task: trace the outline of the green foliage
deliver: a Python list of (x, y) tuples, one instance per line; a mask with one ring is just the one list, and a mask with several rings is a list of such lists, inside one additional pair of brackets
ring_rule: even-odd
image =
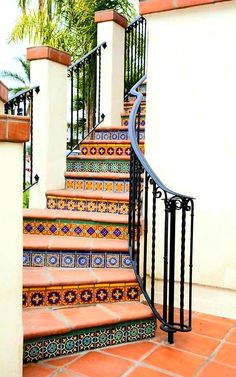
[(17, 4), (21, 11), (21, 15), (12, 31), (10, 38), (10, 42), (16, 42), (28, 39), (30, 43), (37, 44), (46, 44), (64, 50), (71, 54), (74, 61), (96, 46), (96, 25), (94, 19), (94, 15), (96, 11), (108, 9), (113, 9), (124, 15), (130, 20), (135, 16), (134, 7), (128, 0), (39, 0), (36, 2), (33, 0), (18, 0)]
[(23, 195), (23, 208), (28, 208), (29, 206), (29, 190), (28, 190), (24, 192)]
[(22, 73), (14, 72), (7, 70), (1, 71), (0, 73), (0, 77), (4, 78), (8, 78), (16, 82), (17, 87), (13, 87), (9, 88), (9, 90), (11, 94), (15, 94), (21, 91), (29, 88), (30, 82), (30, 63), (24, 58), (26, 57), (18, 57), (17, 59), (20, 64), (20, 68), (22, 68), (18, 70), (23, 72)]

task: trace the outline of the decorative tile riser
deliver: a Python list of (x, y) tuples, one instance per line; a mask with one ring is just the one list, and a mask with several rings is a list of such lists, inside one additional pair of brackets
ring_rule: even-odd
[[(128, 115), (123, 115), (121, 118), (121, 126), (128, 127), (129, 117)], [(140, 125), (141, 127), (145, 127), (145, 116), (141, 116), (140, 119)], [(136, 117), (136, 126), (138, 126), (138, 120)]]
[(152, 338), (155, 334), (155, 329), (156, 323), (155, 319), (150, 319), (148, 320), (143, 320), (126, 322), (114, 325), (80, 330), (61, 335), (57, 335), (25, 341), (24, 344), (24, 363), (36, 362), (45, 359), (74, 354), (81, 352), (95, 349), (119, 344), (132, 342), (140, 340)]
[(48, 267), (61, 268), (59, 267), (68, 268), (131, 268), (131, 261), (128, 253), (122, 252), (101, 252), (96, 252), (90, 251), (82, 252), (78, 250), (59, 251), (41, 250), (23, 250), (23, 267)]
[(100, 161), (96, 159), (87, 161), (88, 160), (68, 159), (67, 160), (67, 171), (70, 172), (101, 172), (106, 173), (104, 172), (119, 173), (129, 173), (130, 161), (128, 160), (123, 160), (119, 161), (113, 160), (104, 160), (106, 161), (100, 160)]
[[(118, 146), (115, 144), (110, 143), (101, 145), (100, 145), (95, 142), (94, 144), (83, 142), (80, 148), (80, 151), (82, 156), (105, 156), (109, 159), (110, 156), (123, 157), (121, 156), (129, 157), (131, 152), (130, 146), (119, 144)], [(140, 147), (141, 151), (144, 152), (144, 146), (143, 143)]]
[(67, 190), (90, 191), (101, 191), (119, 193), (125, 193), (129, 192), (129, 182), (124, 180), (95, 180), (91, 178), (92, 179), (76, 179), (66, 178), (66, 188)]
[(35, 219), (32, 222), (32, 219), (24, 219), (23, 230), (24, 234), (36, 234), (60, 236), (72, 236), (94, 238), (119, 239), (128, 239), (128, 225), (122, 224), (114, 224), (100, 223), (90, 222), (74, 221), (76, 222), (62, 220), (50, 221), (43, 221)]
[(101, 283), (101, 284), (79, 285), (70, 286), (44, 287), (24, 288), (23, 291), (22, 303), (24, 308), (35, 307), (77, 306), (79, 305), (103, 303), (109, 303), (129, 301), (138, 301), (140, 298), (140, 289), (138, 283), (127, 283), (109, 284)]
[[(105, 140), (103, 141), (110, 140), (114, 140), (112, 141), (119, 140), (123, 141), (125, 140), (129, 140), (128, 130), (123, 130), (125, 131), (109, 131), (111, 132), (105, 131), (96, 131), (95, 134), (95, 139), (98, 140)], [(144, 140), (145, 138), (145, 133), (144, 131), (140, 131), (140, 140)]]
[(121, 201), (111, 201), (103, 200), (97, 201), (84, 199), (56, 197), (50, 195), (47, 199), (47, 208), (52, 209), (66, 210), (75, 211), (81, 211), (101, 213), (121, 214), (126, 215), (128, 214), (128, 203)]
[[(129, 115), (131, 112), (133, 105), (133, 104), (129, 106), (129, 105), (124, 106), (124, 113), (127, 113)], [(140, 112), (142, 113), (146, 113), (146, 105), (141, 105)]]

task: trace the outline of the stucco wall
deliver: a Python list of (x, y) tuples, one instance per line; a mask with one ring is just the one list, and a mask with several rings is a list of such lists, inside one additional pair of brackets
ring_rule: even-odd
[(236, 35), (236, 1), (232, 1), (147, 15), (149, 34), (146, 133), (146, 156), (163, 182), (173, 190), (196, 196), (194, 272), (194, 282), (198, 284), (232, 290), (236, 290), (236, 199), (234, 191), (236, 184), (236, 174), (235, 170), (236, 160), (236, 49), (235, 45)]

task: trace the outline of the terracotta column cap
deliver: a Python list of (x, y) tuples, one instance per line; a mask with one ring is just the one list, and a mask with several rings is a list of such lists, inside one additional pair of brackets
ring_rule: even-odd
[(31, 47), (27, 48), (27, 54), (26, 56), (27, 60), (31, 61), (36, 60), (45, 59), (56, 62), (63, 65), (69, 66), (71, 63), (71, 56), (67, 53), (63, 51), (61, 51), (55, 48), (53, 48), (49, 46), (34, 46), (36, 47)]
[(6, 85), (1, 81), (0, 82), (0, 101), (3, 101), (1, 102), (6, 103), (8, 100), (8, 89)]
[(148, 0), (146, 1), (140, 1), (140, 14), (142, 15), (160, 12), (163, 11), (180, 9), (181, 8), (196, 6), (200, 5), (213, 4), (218, 2), (227, 1), (233, 1), (231, 0)]
[(114, 10), (101, 10), (103, 11), (99, 11), (95, 12), (95, 22), (98, 23), (112, 21), (116, 23), (122, 27), (125, 28), (127, 27), (128, 23), (127, 19)]
[(22, 143), (28, 141), (30, 136), (30, 118), (25, 116), (17, 116), (13, 115), (3, 114), (1, 115), (0, 116), (0, 142), (5, 142)]

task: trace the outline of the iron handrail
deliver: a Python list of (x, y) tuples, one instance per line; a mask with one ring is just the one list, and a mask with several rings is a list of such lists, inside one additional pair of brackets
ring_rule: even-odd
[(136, 136), (136, 128), (135, 121), (138, 110), (144, 96), (136, 89), (147, 79), (147, 75), (144, 75), (132, 88), (130, 91), (130, 94), (138, 98), (135, 101), (130, 114), (129, 118), (128, 127), (128, 131), (131, 144), (134, 151), (141, 164), (145, 170), (155, 182), (158, 186), (162, 190), (169, 194), (177, 196), (181, 198), (187, 197), (190, 199), (194, 199), (192, 196), (184, 195), (169, 189), (159, 178), (149, 164), (143, 155), (139, 147)]
[[(143, 155), (139, 147), (140, 107), (143, 96), (137, 89), (146, 79), (146, 74), (130, 89), (130, 94), (136, 98), (129, 117), (128, 130), (131, 147), (130, 174), (130, 186), (129, 235), (128, 239), (129, 245), (129, 251), (133, 269), (142, 292), (146, 300), (157, 319), (161, 322), (161, 329), (168, 333), (168, 339), (169, 343), (173, 343), (174, 335), (175, 331), (187, 332), (191, 331), (192, 321), (192, 278), (193, 256), (193, 240), (194, 198), (176, 192), (166, 187), (153, 170)], [(163, 315), (161, 316), (155, 306), (155, 285), (156, 245), (156, 232), (157, 199), (162, 197), (161, 191), (164, 193), (164, 213), (163, 276)], [(180, 235), (181, 239), (180, 280), (180, 319), (175, 322), (174, 305), (176, 255), (176, 230), (177, 212), (181, 213), (180, 219), (181, 223), (181, 231)], [(188, 323), (185, 322), (184, 307), (185, 283), (186, 243), (186, 214), (190, 212), (190, 222), (188, 226), (190, 235), (189, 242), (189, 306)], [(148, 228), (151, 234), (151, 268), (150, 272), (151, 286), (151, 294), (146, 290), (147, 280), (148, 234)], [(152, 223), (149, 225), (148, 209), (149, 195), (152, 195), (152, 204), (151, 215)], [(144, 242), (141, 244), (141, 216), (143, 215)], [(138, 128), (135, 122), (138, 116)], [(149, 185), (153, 187), (150, 193), (149, 189)], [(142, 264), (143, 273), (140, 273)], [(143, 187), (143, 177), (145, 183)]]
[(28, 94), (26, 93), (32, 91), (36, 90), (34, 91), (38, 94), (40, 90), (40, 88), (37, 84), (36, 86), (31, 87), (27, 89), (20, 91), (15, 95), (12, 97), (10, 97), (7, 103), (11, 102), (12, 101), (25, 94)]
[(101, 43), (95, 47), (89, 52), (86, 54), (81, 58), (77, 61), (68, 67), (68, 71), (70, 71), (81, 63), (96, 51), (101, 47), (103, 47), (105, 49), (107, 46), (107, 42), (103, 42)]

